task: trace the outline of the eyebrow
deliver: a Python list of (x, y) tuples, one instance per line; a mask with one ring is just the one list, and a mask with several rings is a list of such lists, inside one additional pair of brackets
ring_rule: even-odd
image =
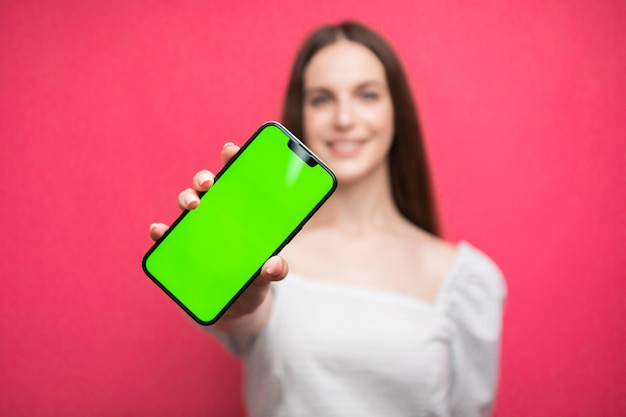
[[(369, 87), (384, 87), (387, 85), (381, 81), (375, 80), (369, 80), (358, 84), (355, 89), (357, 90)], [(309, 94), (321, 92), (326, 93), (331, 93), (330, 89), (326, 87), (318, 87), (314, 86), (304, 90), (304, 94)]]
[(366, 81), (358, 85), (357, 88), (358, 89), (366, 87), (374, 86), (375, 87), (385, 87), (386, 85), (387, 84), (378, 80), (372, 80), (370, 81)]

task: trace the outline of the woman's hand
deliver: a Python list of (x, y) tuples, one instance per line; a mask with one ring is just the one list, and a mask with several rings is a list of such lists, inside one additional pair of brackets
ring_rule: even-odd
[[(215, 326), (225, 332), (241, 334), (249, 334), (259, 332), (266, 324), (271, 310), (271, 294), (269, 290), (271, 282), (284, 279), (288, 271), (287, 263), (280, 256), (273, 256), (263, 266), (260, 274), (218, 321)], [(206, 170), (202, 170), (193, 176), (193, 188), (189, 188), (181, 192), (178, 197), (178, 205), (181, 210), (193, 210), (200, 204), (199, 193), (206, 191), (214, 184), (214, 174)], [(225, 144), (221, 152), (222, 163), (227, 163), (240, 148), (230, 142)], [(169, 226), (162, 223), (153, 223), (150, 227), (150, 237), (154, 240), (158, 240), (167, 230)]]

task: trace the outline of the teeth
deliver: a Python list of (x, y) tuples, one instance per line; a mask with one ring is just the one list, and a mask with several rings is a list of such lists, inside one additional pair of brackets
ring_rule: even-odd
[(353, 142), (336, 142), (331, 144), (332, 147), (337, 149), (340, 150), (351, 150), (357, 147), (357, 144)]

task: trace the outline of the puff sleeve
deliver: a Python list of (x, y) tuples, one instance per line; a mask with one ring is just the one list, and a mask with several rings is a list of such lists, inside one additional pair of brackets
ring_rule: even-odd
[(503, 275), (493, 261), (476, 249), (468, 245), (469, 256), (465, 257), (453, 282), (449, 282), (446, 290), (446, 313), (451, 325), (451, 381), (449, 397), (450, 416), (479, 417), (486, 417), (491, 415), (498, 383), (500, 344), (503, 310), (507, 291)]

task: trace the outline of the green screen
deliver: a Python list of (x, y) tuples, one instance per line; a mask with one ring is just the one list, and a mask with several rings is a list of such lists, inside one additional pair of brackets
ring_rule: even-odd
[[(271, 122), (262, 126), (218, 176), (212, 188), (202, 196), (198, 208), (183, 213), (164, 236), (152, 247), (143, 260), (144, 271), (197, 321), (203, 324), (212, 324), (240, 292), (256, 275), (266, 260), (278, 252), (335, 189), (336, 181), (331, 171), (306, 150), (302, 144), (277, 123)], [(288, 145), (290, 141), (297, 147), (298, 155)]]

